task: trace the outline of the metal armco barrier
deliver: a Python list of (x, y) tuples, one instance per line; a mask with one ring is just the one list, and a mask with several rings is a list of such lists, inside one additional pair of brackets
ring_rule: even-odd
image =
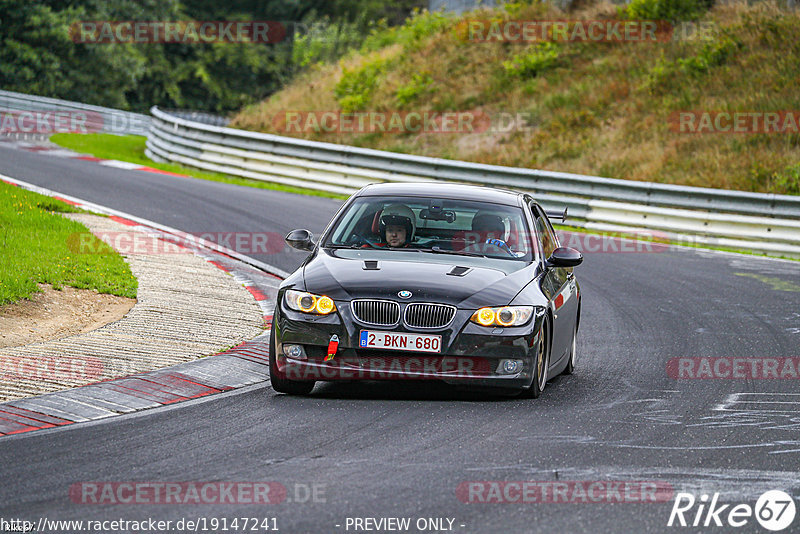
[(0, 90), (0, 111), (24, 112), (49, 111), (87, 112), (88, 125), (96, 131), (147, 135), (146, 153), (152, 160), (180, 163), (191, 167), (253, 179), (348, 195), (368, 183), (392, 181), (453, 181), (528, 191), (547, 209), (569, 208), (570, 219), (580, 220), (582, 226), (600, 231), (635, 232), (641, 229), (655, 230), (678, 241), (702, 245), (716, 245), (800, 258), (800, 196), (765, 194), (622, 180), (549, 171), (488, 165), (381, 151), (227, 128), (225, 119), (202, 113), (151, 109), (152, 117), (106, 108)]
[(153, 120), (146, 153), (154, 160), (175, 162), (206, 170), (324, 191), (348, 194), (368, 183), (386, 181), (422, 181), (441, 180), (479, 184), (529, 191), (547, 208), (569, 207), (570, 218), (585, 220), (585, 226), (599, 230), (624, 232), (643, 228), (659, 230), (680, 241), (747, 249), (774, 254), (800, 258), (800, 196), (753, 193), (605, 178), (549, 171), (488, 165), (395, 153), (220, 127), (187, 120), (152, 107)]
[[(150, 128), (150, 117), (146, 115), (97, 106), (62, 100), (8, 91), (0, 90), (0, 112), (58, 112), (85, 113), (86, 120), (80, 123), (89, 132), (95, 132), (123, 134), (147, 135)], [(37, 125), (33, 129), (37, 131), (19, 133), (42, 134), (50, 133), (45, 131), (38, 131), (44, 129)]]

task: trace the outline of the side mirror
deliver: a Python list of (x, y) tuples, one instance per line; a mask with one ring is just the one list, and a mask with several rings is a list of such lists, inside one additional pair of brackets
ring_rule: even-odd
[(561, 267), (573, 267), (581, 264), (583, 260), (582, 254), (576, 249), (568, 247), (559, 247), (554, 250), (551, 256), (547, 258), (546, 263), (548, 266)]
[(285, 238), (286, 243), (293, 248), (303, 251), (312, 251), (315, 245), (313, 241), (313, 234), (309, 231), (305, 229), (296, 229), (289, 232)]

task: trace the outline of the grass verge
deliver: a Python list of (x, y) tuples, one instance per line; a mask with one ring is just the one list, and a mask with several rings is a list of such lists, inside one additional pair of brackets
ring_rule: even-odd
[(344, 199), (348, 196), (328, 192), (296, 187), (270, 182), (266, 182), (199, 170), (176, 164), (154, 162), (145, 155), (145, 137), (133, 135), (122, 136), (111, 134), (79, 134), (59, 133), (51, 136), (50, 141), (65, 148), (104, 159), (119, 160), (178, 174), (185, 174), (195, 178), (271, 190), (330, 198)]
[[(81, 211), (61, 201), (0, 182), (0, 299), (0, 306), (26, 298), (39, 291), (38, 284), (43, 283), (50, 284), (56, 289), (67, 286), (132, 298), (136, 297), (138, 284), (128, 265), (119, 254), (92, 235), (90, 241), (91, 249), (102, 253), (94, 254), (81, 254), (74, 251), (75, 236), (88, 234), (88, 230), (84, 225), (60, 216), (59, 212), (65, 213)], [(92, 244), (91, 239), (98, 241)]]

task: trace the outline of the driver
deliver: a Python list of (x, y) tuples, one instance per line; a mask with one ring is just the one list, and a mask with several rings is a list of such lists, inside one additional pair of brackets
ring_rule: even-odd
[(378, 246), (387, 246), (393, 248), (408, 247), (410, 242), (413, 240), (416, 227), (416, 221), (414, 213), (409, 207), (403, 204), (394, 204), (385, 208), (380, 217), (380, 227), (381, 242)]

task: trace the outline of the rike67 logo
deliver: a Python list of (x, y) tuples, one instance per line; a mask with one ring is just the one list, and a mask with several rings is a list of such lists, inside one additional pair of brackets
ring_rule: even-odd
[(668, 522), (667, 526), (678, 526), (707, 527), (718, 526), (741, 527), (747, 525), (754, 517), (763, 528), (772, 531), (782, 531), (793, 523), (796, 513), (796, 506), (793, 498), (785, 492), (778, 490), (772, 490), (766, 492), (759, 497), (754, 507), (748, 504), (718, 504), (719, 493), (715, 493), (709, 503), (709, 496), (704, 494), (698, 499), (690, 493), (677, 493)]

